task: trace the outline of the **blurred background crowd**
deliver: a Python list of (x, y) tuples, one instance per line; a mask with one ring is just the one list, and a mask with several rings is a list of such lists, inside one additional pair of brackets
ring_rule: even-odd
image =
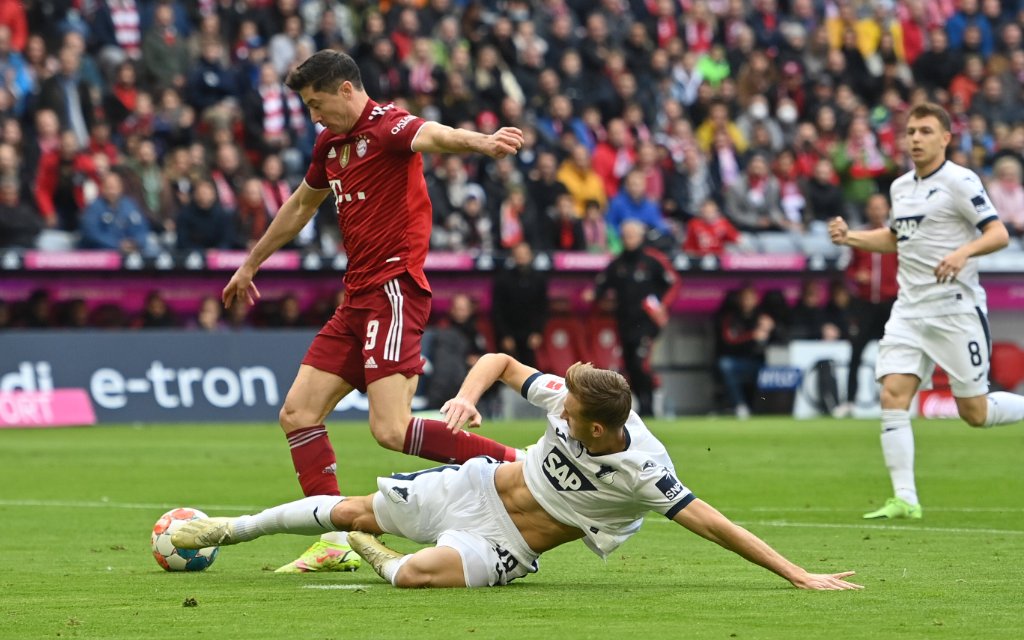
[[(1024, 143), (1022, 15), (1019, 0), (394, 0), (389, 2), (305, 0), (0, 0), (0, 242), (6, 246), (106, 248), (143, 252), (247, 247), (258, 237), (304, 171), (316, 132), (299, 99), (281, 84), (288, 72), (318, 48), (339, 47), (358, 61), (368, 93), (380, 102), (395, 101), (423, 117), (487, 132), (505, 124), (523, 128), (528, 143), (517, 157), (499, 161), (467, 157), (428, 158), (427, 171), (436, 218), (432, 249), (500, 252), (524, 241), (535, 250), (618, 251), (620, 223), (633, 217), (647, 223), (654, 243), (667, 252), (718, 253), (731, 244), (756, 252), (758, 233), (820, 234), (820, 222), (838, 213), (861, 222), (866, 201), (909, 167), (898, 136), (908, 104), (932, 98), (953, 113), (953, 158), (987, 177), (995, 204), (1016, 234), (1024, 230), (1021, 160)], [(300, 247), (332, 253), (341, 242), (330, 210), (325, 210), (295, 242)]]
[[(536, 252), (621, 253), (623, 224), (637, 219), (647, 227), (646, 243), (669, 256), (822, 250), (829, 246), (824, 221), (841, 214), (854, 225), (886, 225), (888, 185), (911, 167), (900, 134), (909, 104), (937, 101), (953, 115), (952, 159), (979, 172), (1012, 234), (1024, 234), (1024, 35), (1024, 4), (1017, 0), (453, 0), (0, 0), (0, 248), (110, 249), (145, 255), (210, 249), (246, 249), (256, 241), (305, 172), (316, 131), (298, 96), (282, 85), (287, 73), (319, 48), (338, 48), (358, 62), (368, 94), (380, 103), (392, 101), (427, 119), (486, 132), (508, 125), (523, 129), (527, 143), (517, 156), (499, 160), (478, 156), (425, 157), (425, 172), (435, 212), (431, 249), (508, 257), (509, 271), (495, 280), (505, 301), (513, 290), (547, 318), (543, 279), (528, 264)], [(715, 319), (718, 364), (726, 379), (747, 377), (763, 359), (764, 345), (797, 337), (849, 340), (859, 332), (854, 303), (889, 306), (896, 290), (877, 286), (896, 266), (854, 257), (845, 283), (809, 282), (793, 306), (778, 292), (763, 296), (747, 285), (729, 295)], [(140, 312), (75, 300), (54, 301), (44, 288), (22, 301), (0, 304), (0, 326), (199, 327), (320, 326), (337, 303), (336, 296), (304, 309), (291, 297), (223, 312), (215, 298), (204, 299), (194, 317), (177, 317), (156, 290)], [(465, 334), (462, 344), (509, 350), (540, 346), (544, 327), (508, 329), (508, 309), (492, 314), (496, 334), (480, 338), (471, 300), (458, 298), (444, 322)], [(331, 256), (343, 250), (331, 198), (291, 247)]]

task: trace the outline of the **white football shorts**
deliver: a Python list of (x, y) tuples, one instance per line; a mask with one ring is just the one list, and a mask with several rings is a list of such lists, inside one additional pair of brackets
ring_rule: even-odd
[(378, 478), (378, 490), (373, 499), (373, 508), (377, 522), (384, 531), (424, 544), (433, 543), (455, 549), (462, 559), (467, 587), (502, 585), (538, 570), (537, 554), (528, 546), (509, 516), (494, 486), (494, 475), (500, 463), (490, 458), (478, 457), (460, 465), (448, 465), (411, 473)]
[(948, 375), (952, 394), (956, 397), (972, 397), (987, 394), (989, 389), (988, 377), (991, 351), (991, 343), (987, 319), (980, 310), (975, 314), (961, 314), (916, 318), (905, 318), (893, 315), (886, 324), (876, 363), (876, 379), (880, 380), (887, 374), (913, 374), (921, 379), (923, 388), (929, 388), (935, 365), (939, 365)]

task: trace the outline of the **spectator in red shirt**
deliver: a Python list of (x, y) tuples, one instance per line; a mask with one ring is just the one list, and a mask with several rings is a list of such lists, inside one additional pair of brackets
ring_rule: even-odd
[(739, 239), (739, 232), (722, 214), (717, 203), (712, 199), (707, 199), (701, 205), (698, 217), (691, 219), (687, 226), (683, 249), (687, 254), (696, 256), (715, 255), (721, 255), (726, 245), (737, 243)]
[(23, 0), (0, 0), (0, 25), (5, 25), (11, 30), (11, 50), (18, 52), (23, 51), (26, 45), (28, 37), (28, 27)]

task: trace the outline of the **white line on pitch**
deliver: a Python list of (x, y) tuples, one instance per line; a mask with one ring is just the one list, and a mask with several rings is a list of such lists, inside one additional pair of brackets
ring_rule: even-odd
[[(167, 510), (183, 505), (179, 504), (159, 503), (137, 503), (119, 502), (103, 500), (93, 501), (29, 500), (8, 500), (0, 499), (0, 507), (31, 507), (54, 508), (106, 508), (152, 510)], [(239, 505), (212, 505), (195, 503), (194, 507), (202, 510), (231, 511), (249, 512), (262, 510), (267, 506)]]
[(308, 584), (300, 587), (306, 589), (329, 590), (361, 590), (375, 588), (371, 585), (361, 584)]
[[(913, 523), (902, 525), (868, 524), (822, 523), (794, 522), (785, 520), (735, 520), (737, 524), (747, 527), (752, 526), (764, 526), (788, 528), (807, 528), (865, 530), (875, 530), (909, 532), (987, 534), (1024, 535), (1024, 530), (1010, 530), (986, 528), (965, 528), (920, 526)], [(664, 518), (650, 518), (650, 522), (666, 523), (675, 522)]]
[[(835, 513), (854, 512), (847, 508), (823, 507), (761, 507), (732, 508), (726, 509), (730, 511), (773, 512), (785, 512), (789, 513), (814, 512)], [(928, 512), (979, 513), (1019, 513), (1024, 512), (1024, 507), (936, 507), (928, 506)]]
[(810, 528), (854, 529), (859, 530), (867, 529), (878, 530), (888, 530), (905, 532), (922, 531), (941, 533), (995, 534), (1024, 535), (1024, 530), (1009, 530), (985, 528), (958, 528), (936, 527), (924, 527), (909, 523), (903, 526), (875, 524), (847, 524), (825, 523), (801, 523), (782, 520), (773, 520), (769, 521), (747, 521), (747, 525), (782, 527)]

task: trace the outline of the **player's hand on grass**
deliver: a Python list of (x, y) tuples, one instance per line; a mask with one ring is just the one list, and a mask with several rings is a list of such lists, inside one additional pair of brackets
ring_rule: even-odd
[(445, 418), (448, 429), (455, 433), (466, 428), (476, 428), (480, 426), (482, 422), (482, 416), (476, 408), (474, 404), (462, 398), (456, 397), (446, 402), (442, 407), (440, 411)]
[(957, 276), (966, 264), (968, 257), (965, 253), (957, 250), (944, 257), (934, 270), (938, 283), (950, 282), (955, 281)]
[(849, 229), (848, 225), (844, 219), (840, 217), (835, 217), (828, 223), (828, 230), (831, 241), (837, 245), (846, 245), (848, 234)]
[(254, 274), (243, 265), (238, 268), (222, 292), (222, 299), (225, 308), (230, 308), (233, 303), (236, 299), (244, 300), (250, 305), (254, 305), (257, 300), (261, 297), (259, 292), (253, 281)]
[(522, 147), (525, 140), (521, 130), (513, 127), (503, 127), (488, 137), (488, 146), (483, 152), (494, 158), (503, 158), (509, 155), (515, 155)]
[(805, 572), (803, 575), (791, 580), (792, 584), (799, 589), (818, 590), (854, 590), (863, 589), (863, 586), (858, 584), (847, 581), (846, 578), (855, 574), (854, 570), (832, 574), (814, 574)]

